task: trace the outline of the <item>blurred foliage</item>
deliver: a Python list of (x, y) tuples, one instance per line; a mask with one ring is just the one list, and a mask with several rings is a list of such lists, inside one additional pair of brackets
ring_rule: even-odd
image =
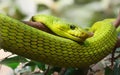
[[(75, 23), (84, 27), (89, 26), (90, 26), (97, 21), (102, 20), (106, 18), (115, 18), (118, 13), (118, 10), (120, 6), (120, 1), (118, 0), (113, 1), (111, 0), (0, 0), (0, 13), (6, 14), (15, 18), (19, 20), (29, 20), (31, 16), (35, 15), (36, 14), (45, 14), (54, 15), (62, 18), (67, 20), (67, 21)], [(120, 60), (119, 58), (114, 61), (114, 65), (111, 69), (109, 64), (111, 64), (110, 60), (105, 60), (110, 58), (111, 57), (106, 57), (106, 58), (99, 62), (94, 66), (90, 67), (90, 69), (86, 68), (87, 69), (71, 68), (66, 68), (63, 72), (63, 68), (54, 66), (51, 66), (44, 63), (38, 62), (31, 60), (29, 60), (20, 56), (16, 56), (14, 57), (6, 58), (1, 61), (0, 64), (2, 64), (6, 65), (10, 67), (15, 70), (17, 75), (18, 73), (23, 74), (28, 72), (30, 73), (26, 75), (32, 74), (30, 75), (49, 75), (53, 74), (54, 75), (59, 75), (54, 73), (59, 73), (62, 75), (83, 75), (87, 74), (88, 69), (89, 70), (88, 75), (95, 75), (101, 71), (103, 71), (104, 75), (120, 75)], [(116, 53), (117, 53), (116, 55), (120, 54), (119, 48)], [(19, 67), (21, 62), (22, 64), (22, 68), (18, 68), (18, 65)], [(30, 66), (29, 67), (29, 68), (26, 67)], [(30, 68), (30, 72), (29, 70)]]
[(30, 61), (23, 66), (25, 67), (26, 66), (30, 66), (32, 70), (33, 71), (34, 71), (36, 66), (40, 69), (44, 71), (45, 71), (45, 64), (43, 63), (38, 62), (34, 61)]
[(24, 58), (19, 56), (13, 56), (15, 57), (7, 58), (5, 59), (0, 62), (0, 64), (3, 64), (8, 66), (12, 68), (13, 69), (14, 69), (18, 66), (20, 62), (26, 62), (28, 61)]
[[(20, 20), (25, 18), (27, 16), (21, 12), (18, 8), (16, 8), (14, 16), (13, 14), (12, 17), (17, 19)], [(19, 15), (18, 16), (18, 14), (19, 14)]]
[(99, 0), (75, 0), (75, 3), (78, 4), (85, 4), (95, 1), (101, 1)]
[(46, 5), (42, 4), (37, 5), (38, 8), (37, 11), (41, 11), (47, 9), (49, 9)]
[(93, 15), (89, 23), (89, 25), (93, 25), (95, 22), (100, 21), (107, 18), (115, 18), (116, 15), (114, 14), (108, 14), (102, 11), (98, 12), (94, 12), (95, 15)]

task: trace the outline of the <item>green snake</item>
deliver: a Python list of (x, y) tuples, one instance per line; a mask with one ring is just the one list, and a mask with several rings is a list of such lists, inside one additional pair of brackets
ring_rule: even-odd
[[(27, 25), (19, 21), (4, 15), (0, 14), (0, 48), (11, 52), (30, 59), (46, 63), (51, 65), (63, 67), (86, 67), (101, 60), (102, 59), (110, 53), (112, 52), (112, 50), (114, 47), (117, 40), (117, 33), (116, 29), (112, 24), (113, 20), (109, 19), (104, 19), (106, 20), (96, 22), (89, 30), (90, 31), (86, 31), (78, 26), (68, 22), (66, 22), (58, 18), (52, 16), (42, 15), (37, 15), (32, 17), (31, 21), (40, 22), (44, 24), (53, 31), (56, 35), (45, 32), (35, 28)], [(95, 33), (94, 34), (91, 38), (89, 35), (89, 32)]]

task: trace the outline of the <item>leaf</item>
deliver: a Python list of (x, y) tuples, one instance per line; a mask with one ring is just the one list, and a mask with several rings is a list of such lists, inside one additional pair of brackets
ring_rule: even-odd
[(49, 8), (45, 5), (43, 4), (39, 4), (37, 5), (38, 7), (37, 11), (45, 10)]
[(38, 67), (40, 69), (44, 71), (46, 70), (45, 65), (44, 63), (39, 62), (35, 61), (35, 63)]
[(19, 56), (13, 56), (15, 57), (7, 58), (5, 59), (0, 62), (0, 64), (3, 64), (8, 66), (12, 68), (13, 69), (14, 69), (18, 66), (20, 62), (23, 62), (28, 61), (24, 58)]
[(30, 66), (32, 71), (34, 71), (36, 66), (36, 64), (32, 61), (28, 62), (28, 63), (24, 65), (24, 67), (29, 66)]
[(72, 75), (75, 70), (76, 69), (71, 68), (67, 69), (67, 70), (64, 75)]
[(105, 75), (114, 75), (114, 74), (113, 70), (108, 67), (106, 67), (105, 70)]
[(44, 71), (45, 69), (45, 64), (35, 61), (32, 61), (32, 60), (26, 64), (24, 65), (26, 66), (30, 66), (32, 70), (33, 72), (35, 68), (37, 65), (38, 67), (38, 68)]
[(119, 59), (115, 61), (114, 71), (114, 75), (120, 75), (120, 60)]

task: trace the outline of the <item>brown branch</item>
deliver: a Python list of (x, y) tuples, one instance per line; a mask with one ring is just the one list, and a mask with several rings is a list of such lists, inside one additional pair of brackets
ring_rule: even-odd
[(65, 68), (61, 68), (61, 72), (60, 70), (59, 75), (64, 75), (67, 69)]
[(115, 66), (114, 65), (115, 58), (114, 57), (116, 49), (116, 48), (115, 46), (112, 52), (111, 59), (111, 67)]
[[(113, 64), (115, 60), (114, 54), (115, 55), (116, 48), (120, 47), (120, 37), (118, 35), (118, 39), (114, 48), (112, 52), (111, 59), (111, 66), (113, 69), (114, 64)], [(119, 27), (120, 23), (120, 11), (119, 14), (117, 18), (113, 23), (113, 24), (116, 28)]]
[(118, 36), (117, 45), (116, 43), (116, 48), (120, 47), (120, 36)]
[(50, 71), (50, 66), (48, 64), (48, 67), (44, 74), (44, 75), (48, 75), (49, 69)]
[(113, 22), (113, 25), (117, 28), (120, 24), (120, 11), (115, 22)]
[(21, 21), (24, 23), (28, 25), (38, 29), (49, 33), (54, 34), (53, 32), (42, 23), (38, 22), (26, 21)]

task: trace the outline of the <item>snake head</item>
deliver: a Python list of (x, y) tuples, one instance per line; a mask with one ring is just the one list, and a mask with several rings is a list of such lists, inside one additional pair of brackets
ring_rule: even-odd
[(47, 27), (53, 32), (57, 35), (59, 35), (59, 36), (67, 38), (78, 42), (83, 42), (88, 38), (92, 35), (91, 34), (80, 27), (78, 27), (78, 26), (64, 21), (58, 18), (53, 16), (43, 15), (36, 15), (32, 17), (31, 20), (32, 21), (37, 22), (41, 22), (42, 23)]
[(86, 31), (80, 27), (79, 27), (76, 25), (67, 23), (63, 23), (59, 24), (58, 22), (57, 26), (53, 26), (56, 27), (52, 29), (55, 29), (53, 31), (60, 36), (68, 38), (78, 42), (83, 42), (88, 38), (90, 37), (89, 32)]

